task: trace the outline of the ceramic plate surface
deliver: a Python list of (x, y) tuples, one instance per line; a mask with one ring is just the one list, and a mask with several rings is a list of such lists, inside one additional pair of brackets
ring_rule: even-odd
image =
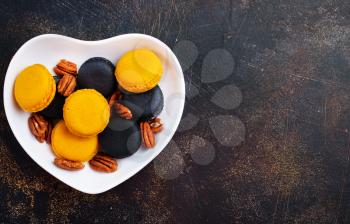
[[(95, 194), (106, 191), (118, 185), (134, 175), (155, 158), (165, 147), (171, 139), (179, 124), (183, 110), (185, 98), (185, 87), (183, 73), (179, 63), (176, 57), (169, 47), (159, 40), (151, 36), (140, 34), (126, 34), (99, 41), (84, 41), (64, 36), (52, 34), (44, 34), (36, 37), (28, 41), (16, 52), (9, 65), (6, 75), (4, 86), (4, 107), (9, 124), (18, 142), (30, 157), (45, 170), (66, 184), (78, 190), (86, 193)], [(54, 156), (49, 145), (44, 143), (39, 143), (30, 132), (27, 124), (27, 120), (30, 114), (21, 110), (17, 105), (14, 99), (13, 92), (14, 81), (17, 75), (27, 66), (38, 63), (46, 66), (53, 75), (54, 73), (52, 68), (57, 64), (60, 59), (65, 59), (75, 62), (79, 66), (86, 60), (92, 57), (105, 57), (115, 64), (122, 55), (126, 52), (138, 48), (147, 48), (155, 52), (162, 59), (164, 66), (164, 75), (159, 85), (163, 92), (165, 101), (163, 110), (159, 117), (163, 120), (165, 126), (163, 131), (156, 135), (156, 144), (155, 148), (148, 150), (142, 147), (133, 155), (127, 158), (118, 160), (118, 168), (117, 172), (108, 174), (93, 171), (87, 163), (83, 170), (76, 172), (66, 171), (58, 168), (53, 164)]]

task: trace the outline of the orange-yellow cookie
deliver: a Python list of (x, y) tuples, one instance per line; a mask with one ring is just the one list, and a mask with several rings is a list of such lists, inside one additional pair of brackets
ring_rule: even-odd
[(48, 106), (54, 98), (56, 91), (56, 87), (55, 80), (49, 72), (43, 65), (39, 64), (35, 64), (25, 68), (16, 78), (14, 86), (14, 95), (16, 100), (18, 104), (24, 111), (31, 112), (37, 112), (42, 110)]
[(117, 63), (115, 72), (116, 78), (120, 86), (124, 89), (130, 92), (136, 93), (140, 93), (145, 92), (155, 87), (159, 82), (162, 76), (163, 72), (163, 66), (160, 60), (157, 55), (153, 52), (147, 49), (135, 49), (137, 50), (130, 51), (123, 55)]
[(110, 112), (109, 106), (106, 99), (100, 93), (95, 90), (91, 89), (83, 89), (75, 92), (70, 95), (66, 100), (63, 109), (63, 117), (67, 127), (72, 133), (79, 136), (84, 137), (96, 136), (98, 133), (102, 132), (109, 122)]
[(51, 136), (51, 140), (52, 148), (57, 157), (66, 159), (74, 161), (79, 161), (83, 162), (92, 159), (98, 150), (98, 140), (97, 136), (86, 138), (80, 137), (73, 134), (68, 130), (63, 119), (57, 123), (52, 132)]

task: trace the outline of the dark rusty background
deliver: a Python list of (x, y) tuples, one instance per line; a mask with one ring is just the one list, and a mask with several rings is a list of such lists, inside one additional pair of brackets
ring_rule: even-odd
[[(174, 135), (174, 139), (183, 153), (186, 166), (184, 172), (174, 180), (163, 180), (156, 175), (152, 163), (126, 182), (108, 192), (98, 195), (83, 194), (63, 184), (44, 171), (29, 158), (17, 142), (8, 125), (3, 108), (0, 115), (0, 223), (103, 222), (124, 223), (350, 223), (350, 184), (349, 169), (350, 147), (349, 142), (350, 112), (350, 0), (200, 0), (196, 1), (176, 0), (107, 0), (95, 1), (1, 0), (0, 5), (0, 70), (2, 84), (9, 63), (16, 50), (28, 39), (43, 33), (57, 33), (81, 39), (93, 40), (102, 39), (124, 33), (137, 32), (153, 35), (173, 47), (179, 40), (191, 40), (199, 47), (199, 57), (190, 70), (185, 73), (186, 80), (199, 88), (199, 96), (186, 102), (186, 113), (190, 111), (200, 116), (200, 122), (194, 129)], [(200, 74), (203, 57), (214, 48), (225, 48), (231, 52), (236, 62), (234, 73), (231, 77), (215, 84), (200, 84)], [(220, 145), (208, 126), (208, 115), (235, 114), (245, 123), (247, 132), (245, 141), (234, 149)], [(216, 158), (207, 166), (196, 165), (185, 151), (193, 134), (207, 139), (216, 147)], [(211, 104), (209, 99), (220, 86), (234, 82), (243, 92), (243, 102), (237, 109), (228, 111)]]

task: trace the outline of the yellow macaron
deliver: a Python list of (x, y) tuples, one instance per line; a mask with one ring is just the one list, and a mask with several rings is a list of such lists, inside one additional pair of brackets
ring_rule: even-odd
[(163, 66), (158, 56), (153, 52), (147, 49), (137, 49), (128, 52), (122, 56), (116, 65), (115, 75), (118, 82), (121, 87), (126, 90), (133, 93), (140, 93), (145, 92), (153, 88), (158, 84), (161, 79), (163, 72)]
[(55, 81), (53, 77), (46, 68), (46, 67), (40, 64), (35, 64), (25, 68), (16, 78), (14, 86), (14, 95), (16, 100), (18, 104), (24, 111), (31, 112), (37, 112), (42, 110), (46, 108), (50, 104), (54, 97), (56, 92), (56, 86)]
[(70, 95), (65, 101), (63, 108), (63, 117), (67, 127), (73, 134), (83, 137), (88, 137), (95, 136), (104, 130), (108, 123), (109, 122), (110, 112), (109, 106), (107, 100), (100, 93), (95, 90), (91, 89), (83, 89), (75, 92)]
[(52, 148), (56, 156), (60, 158), (63, 158), (74, 161), (79, 161), (83, 162), (88, 161), (93, 158), (96, 154), (98, 150), (98, 140), (97, 136), (86, 138), (77, 136), (71, 133), (67, 128), (64, 121), (62, 120), (57, 123), (52, 132), (51, 136), (51, 140)]

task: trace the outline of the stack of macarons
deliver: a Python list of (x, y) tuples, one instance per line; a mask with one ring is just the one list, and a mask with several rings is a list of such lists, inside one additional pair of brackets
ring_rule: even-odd
[(116, 114), (112, 113), (108, 127), (99, 135), (99, 141), (101, 146), (100, 150), (116, 158), (123, 158), (131, 155), (137, 151), (141, 144), (140, 122), (144, 121), (148, 121), (158, 116), (162, 110), (164, 105), (163, 93), (158, 85), (163, 73), (163, 66), (158, 56), (153, 52), (147, 49), (138, 49), (128, 52), (122, 56), (116, 64), (115, 75), (118, 84), (118, 88), (122, 93), (123, 97), (117, 102), (124, 105), (130, 109), (133, 116), (133, 120), (126, 120), (120, 119)]
[(63, 108), (63, 118), (65, 119), (57, 123), (52, 132), (51, 138), (52, 148), (56, 156), (65, 158), (69, 160), (85, 162), (93, 158), (98, 150), (98, 139), (97, 135), (104, 130), (108, 123), (110, 114), (107, 100), (100, 93), (93, 89), (83, 89), (76, 91), (66, 98)]
[[(147, 49), (137, 49), (125, 53), (116, 63), (115, 65), (107, 59), (100, 57), (90, 58), (84, 62), (74, 76), (76, 83), (75, 89), (67, 98), (57, 91), (59, 83), (63, 78), (58, 76), (53, 77), (45, 66), (38, 64), (30, 65), (18, 74), (14, 86), (14, 95), (19, 107), (28, 112), (38, 113), (54, 124), (51, 136), (51, 143), (52, 149), (57, 158), (61, 158), (73, 161), (83, 162), (91, 160), (98, 152), (102, 152), (114, 158), (123, 158), (131, 155), (139, 149), (142, 141), (140, 130), (140, 122), (146, 122), (158, 116), (162, 110), (164, 103), (163, 94), (158, 84), (163, 74), (163, 65), (159, 57), (153, 52)], [(123, 119), (114, 109), (118, 103), (127, 107), (132, 113), (132, 119)], [(121, 97), (116, 100), (112, 100), (116, 93), (120, 93)]]

